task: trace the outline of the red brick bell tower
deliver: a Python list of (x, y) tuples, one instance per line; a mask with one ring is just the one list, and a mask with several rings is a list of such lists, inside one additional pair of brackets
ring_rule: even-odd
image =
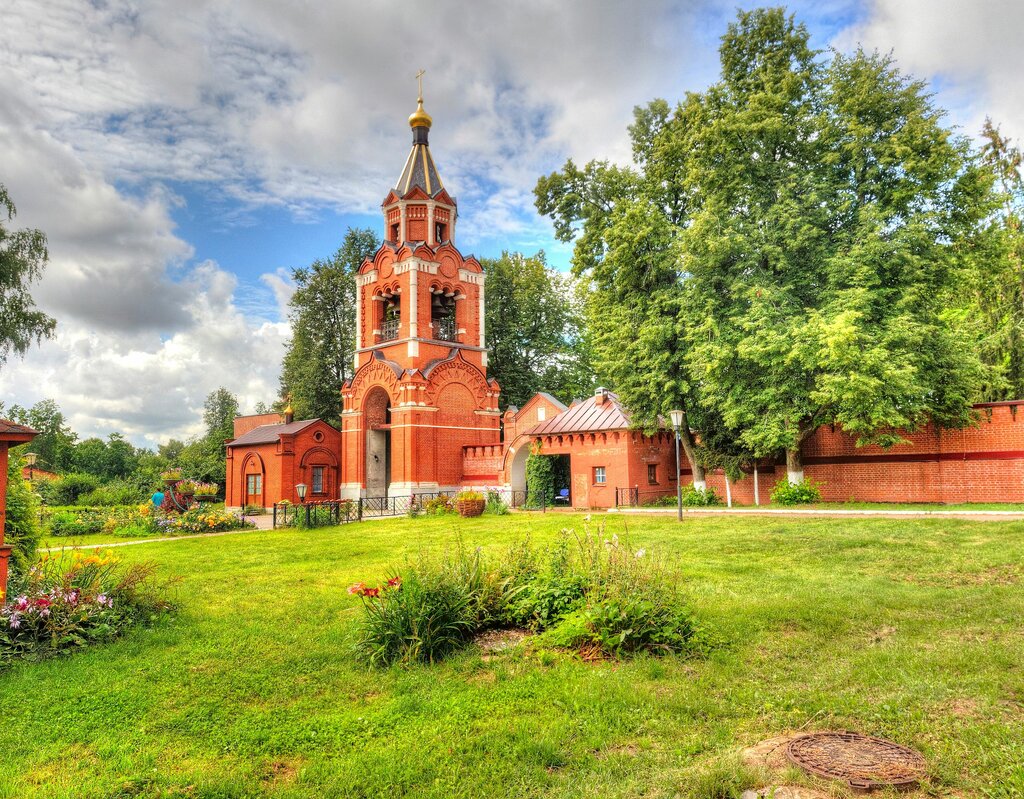
[(415, 112), (409, 117), (413, 144), (398, 182), (382, 202), (386, 239), (376, 254), (361, 265), (357, 277), (356, 373), (342, 390), (342, 497), (376, 497), (409, 495), (459, 487), (462, 479), (463, 447), (499, 443), (499, 384), (487, 378), (484, 327), (484, 273), (475, 257), (464, 258), (455, 245), (457, 203), (444, 187), (427, 143), (432, 118), (423, 110), (422, 92)]

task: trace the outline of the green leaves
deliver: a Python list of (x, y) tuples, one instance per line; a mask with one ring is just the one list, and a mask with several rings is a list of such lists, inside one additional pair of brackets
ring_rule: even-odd
[[(914, 429), (930, 418), (945, 426), (971, 423), (970, 402), (1000, 383), (978, 357), (969, 315), (949, 312), (965, 303), (965, 283), (975, 288), (992, 332), (985, 337), (986, 360), (1024, 377), (1023, 312), (1019, 298), (1024, 245), (1014, 250), (1021, 214), (1020, 154), (990, 129), (987, 156), (991, 170), (1009, 190), (1003, 237), (980, 235), (993, 210), (992, 176), (976, 162), (967, 141), (945, 126), (923, 83), (901, 74), (891, 56), (863, 52), (823, 54), (810, 48), (807, 29), (780, 8), (741, 12), (721, 40), (721, 80), (702, 93), (691, 93), (672, 111), (663, 99), (636, 109), (631, 134), (639, 175), (596, 162), (581, 170), (572, 163), (537, 183), (538, 210), (552, 217), (562, 240), (575, 240), (574, 269), (592, 281), (588, 310), (598, 374), (616, 388), (639, 426), (651, 428), (670, 407), (684, 408), (706, 451), (698, 459), (711, 465), (795, 450), (820, 423), (839, 423), (862, 441), (890, 445), (900, 440), (896, 428)], [(1014, 266), (996, 286), (1017, 285), (1003, 294), (965, 276), (992, 257), (1019, 250)]]
[(38, 230), (9, 230), (1, 223), (4, 211), (8, 222), (14, 218), (16, 210), (4, 186), (0, 183), (0, 368), (12, 352), (23, 356), (32, 343), (41, 343), (43, 339), (52, 337), (56, 324), (55, 320), (37, 309), (28, 289), (31, 284), (40, 279), (48, 259), (45, 234)]
[(364, 259), (374, 254), (381, 243), (372, 230), (349, 228), (342, 244), (330, 261), (316, 260), (308, 267), (292, 270), (296, 289), (291, 298), (289, 319), (292, 325), (292, 337), (283, 360), (281, 382), (282, 394), (289, 396), (297, 419), (319, 418), (337, 427), (340, 423), (342, 385), (352, 374), (355, 336), (355, 275)]
[(593, 384), (576, 282), (548, 268), (543, 251), (534, 256), (505, 252), (500, 259), (483, 259), (482, 264), (485, 272), (486, 332), (489, 373), (499, 381), (504, 403), (521, 406), (539, 391), (546, 391), (567, 400), (590, 392)]

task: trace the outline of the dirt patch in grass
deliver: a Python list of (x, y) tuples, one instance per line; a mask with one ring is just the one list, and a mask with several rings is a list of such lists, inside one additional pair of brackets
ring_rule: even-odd
[(1001, 564), (993, 566), (987, 567), (979, 571), (963, 572), (944, 572), (931, 574), (907, 575), (904, 579), (908, 582), (928, 586), (954, 588), (959, 587), (1000, 586), (1009, 586), (1021, 583), (1022, 571), (1018, 564)]
[(741, 757), (744, 763), (755, 768), (763, 768), (771, 770), (782, 769), (788, 767), (789, 762), (786, 756), (786, 747), (795, 735), (783, 735), (764, 740), (741, 751)]
[(629, 742), (630, 743), (618, 744), (594, 750), (594, 757), (600, 760), (616, 757), (634, 757), (638, 755), (640, 751), (640, 747), (635, 743)]
[(477, 635), (473, 641), (483, 652), (482, 660), (487, 661), (498, 655), (518, 646), (532, 634), (528, 630), (515, 628), (511, 629), (502, 629), (488, 630)]
[(267, 764), (262, 779), (265, 784), (284, 785), (290, 784), (296, 780), (303, 764), (301, 760), (294, 759), (292, 760), (277, 760)]
[(772, 785), (757, 789), (746, 790), (742, 795), (742, 799), (828, 799), (832, 795), (819, 790), (802, 786), (784, 785)]
[(870, 634), (868, 638), (869, 644), (875, 645), (880, 644), (893, 636), (898, 630), (892, 626), (882, 626)]

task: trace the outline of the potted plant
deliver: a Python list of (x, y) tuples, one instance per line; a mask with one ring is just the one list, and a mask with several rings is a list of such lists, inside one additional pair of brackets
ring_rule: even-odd
[(481, 492), (469, 490), (463, 490), (456, 497), (456, 508), (461, 517), (476, 517), (483, 513), (486, 503), (485, 497)]
[(185, 479), (177, 482), (174, 489), (176, 493), (186, 498), (192, 498), (198, 491), (199, 487), (203, 484), (191, 479)]
[(217, 500), (218, 484), (201, 482), (196, 481), (195, 484), (195, 498), (201, 502), (213, 502)]
[(161, 473), (161, 478), (169, 485), (173, 485), (179, 482), (182, 478), (182, 471), (178, 468), (172, 468)]

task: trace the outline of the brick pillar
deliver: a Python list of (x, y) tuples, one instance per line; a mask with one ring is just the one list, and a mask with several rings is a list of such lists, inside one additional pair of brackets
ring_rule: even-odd
[(4, 533), (6, 518), (6, 502), (8, 467), (8, 443), (0, 440), (0, 603), (6, 595), (6, 591), (8, 572), (8, 564), (12, 548), (4, 544)]

